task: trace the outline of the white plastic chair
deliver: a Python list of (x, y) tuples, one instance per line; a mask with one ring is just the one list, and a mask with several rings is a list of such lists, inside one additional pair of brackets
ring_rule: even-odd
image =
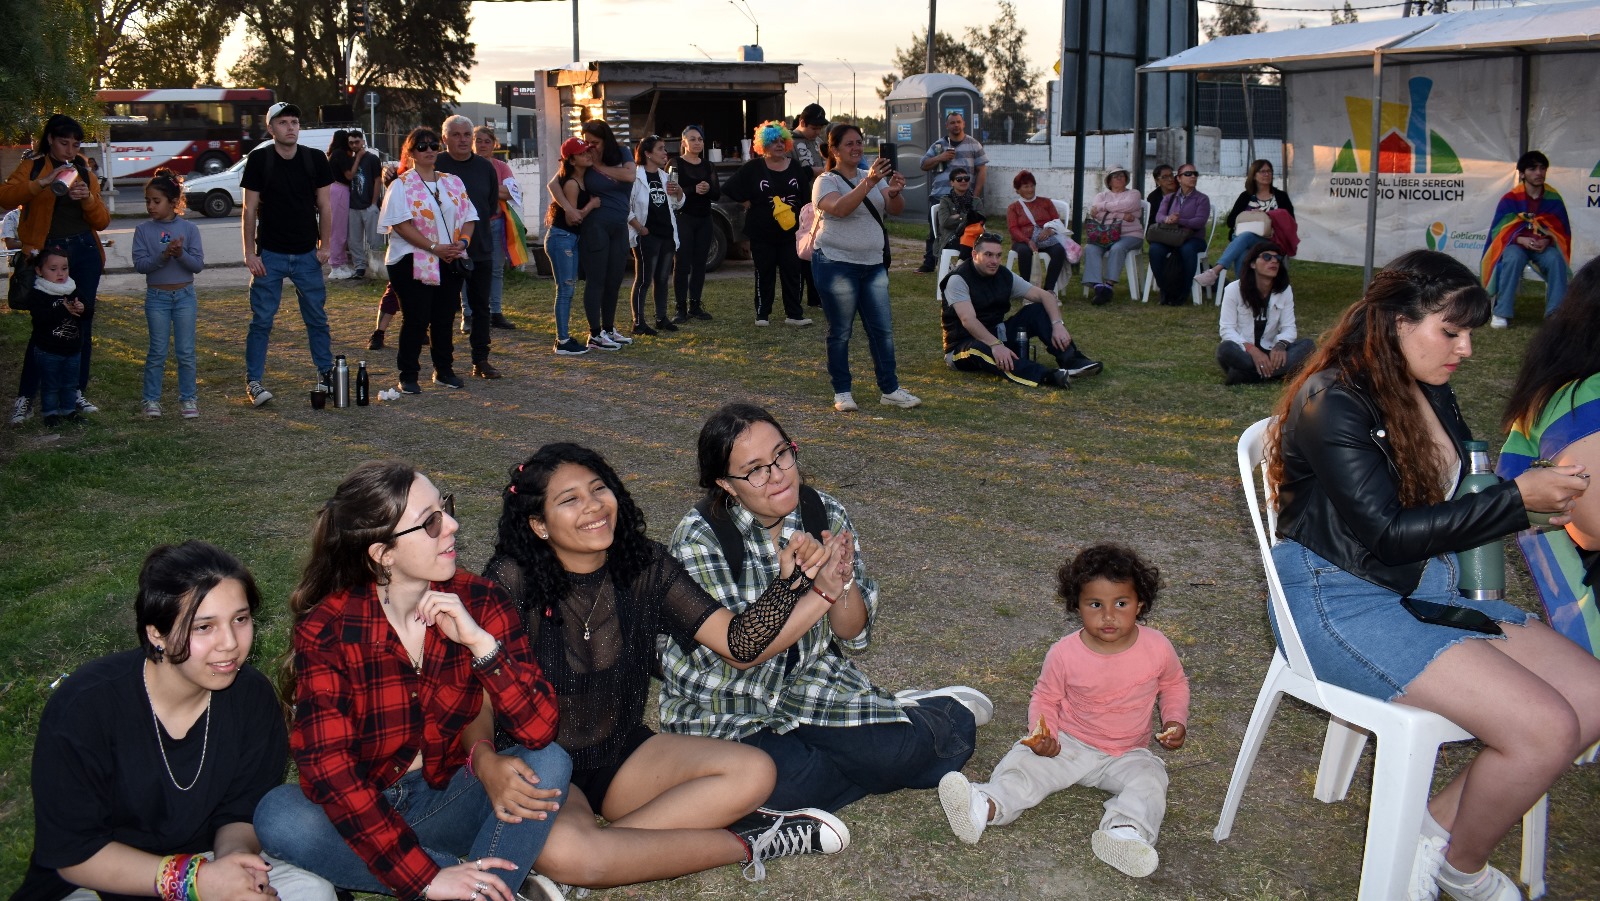
[[(1270, 603), (1275, 614), (1283, 647), (1275, 652), (1249, 721), (1213, 837), (1218, 843), (1228, 838), (1253, 764), (1282, 695), (1289, 694), (1330, 714), (1314, 795), (1325, 803), (1344, 799), (1369, 734), (1378, 737), (1358, 900), (1391, 901), (1405, 898), (1440, 744), (1470, 740), (1474, 737), (1444, 717), (1416, 708), (1381, 701), (1318, 680), (1301, 642), (1271, 555), (1276, 523), (1271, 487), (1263, 465), (1265, 437), (1271, 418), (1251, 425), (1239, 438), (1237, 452), (1241, 480), (1266, 575)], [(1545, 798), (1525, 815), (1522, 875), (1533, 900), (1543, 895)], [(1258, 468), (1267, 503), (1263, 506), (1255, 481)]]
[[(1225, 213), (1213, 205), (1206, 246), (1197, 256), (1195, 274), (1197, 276), (1209, 266), (1208, 259), (1210, 245), (1214, 237), (1219, 220), (1225, 219)], [(1154, 267), (1147, 267), (1142, 300), (1148, 301), (1154, 281)], [(1203, 292), (1212, 289), (1205, 289), (1196, 282), (1191, 282), (1191, 297), (1193, 305), (1201, 305), (1203, 300)], [(1220, 289), (1213, 292), (1216, 306), (1221, 304)]]

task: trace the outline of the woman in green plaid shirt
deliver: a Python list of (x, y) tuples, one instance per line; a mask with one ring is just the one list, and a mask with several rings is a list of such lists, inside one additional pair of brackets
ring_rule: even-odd
[[(961, 768), (973, 752), (976, 728), (992, 716), (992, 703), (978, 691), (962, 686), (894, 695), (876, 686), (843, 655), (866, 648), (878, 602), (877, 583), (866, 574), (850, 518), (837, 499), (804, 486), (797, 465), (798, 447), (767, 410), (748, 404), (729, 404), (714, 414), (699, 433), (698, 462), (705, 500), (681, 520), (671, 540), (671, 552), (708, 593), (737, 614), (757, 599), (779, 572), (780, 554), (793, 538), (808, 531), (835, 548), (843, 588), (835, 593), (813, 586), (829, 604), (828, 612), (785, 653), (739, 671), (704, 647), (663, 646), (662, 729), (671, 732), (737, 740), (767, 750), (778, 768), (777, 782), (766, 806), (784, 809), (807, 807), (835, 811), (869, 794), (936, 786), (943, 775)], [(718, 533), (740, 536), (742, 547), (729, 552)]]

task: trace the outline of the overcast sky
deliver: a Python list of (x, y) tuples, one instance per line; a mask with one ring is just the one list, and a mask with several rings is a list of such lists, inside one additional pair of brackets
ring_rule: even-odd
[[(766, 60), (802, 63), (800, 83), (789, 90), (794, 111), (817, 96), (829, 112), (851, 109), (852, 74), (846, 62), (855, 69), (856, 102), (862, 114), (883, 114), (875, 92), (897, 49), (909, 46), (927, 23), (928, 5), (922, 0), (748, 0), (748, 11), (758, 23)], [(581, 54), (586, 59), (619, 58), (695, 59), (737, 60), (739, 46), (755, 42), (756, 28), (745, 15), (746, 5), (730, 0), (579, 0)], [(567, 2), (474, 2), (471, 36), (477, 45), (477, 61), (460, 99), (469, 102), (495, 102), (493, 88), (495, 80), (527, 80), (535, 70), (562, 65), (572, 60), (572, 5)], [(1063, 3), (1058, 0), (1015, 0), (1031, 63), (1050, 79), (1058, 55)], [(1339, 4), (1334, 0), (1257, 0), (1260, 5), (1307, 10), (1301, 13), (1264, 12), (1270, 29), (1329, 24), (1326, 9)], [(988, 2), (946, 0), (938, 6), (938, 29), (960, 37), (968, 26), (985, 26), (994, 6)], [(236, 34), (224, 46), (219, 68), (225, 74), (242, 45)], [(1361, 12), (1362, 20), (1395, 17), (1398, 8)], [(1200, 4), (1202, 20), (1215, 13), (1209, 2)], [(1357, 8), (1386, 0), (1353, 0)]]

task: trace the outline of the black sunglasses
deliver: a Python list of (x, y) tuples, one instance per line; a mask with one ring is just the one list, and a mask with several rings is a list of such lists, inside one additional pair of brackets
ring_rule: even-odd
[(434, 511), (426, 517), (421, 524), (395, 533), (391, 538), (391, 543), (408, 534), (420, 530), (424, 531), (429, 538), (438, 538), (442, 530), (442, 520), (445, 515), (454, 516), (454, 503), (453, 494), (443, 494), (441, 498), (441, 509)]
[(413, 147), (413, 152), (439, 152), (442, 148), (442, 144), (436, 140), (424, 140), (416, 143)]
[(971, 181), (971, 176), (960, 175), (952, 177), (951, 181), (956, 182), (967, 182)]
[(1185, 171), (1177, 173), (1179, 177), (1197, 177), (1198, 173), (1197, 171)]
[(1283, 255), (1272, 252), (1264, 252), (1258, 255), (1257, 259), (1264, 262), (1278, 262), (1284, 259)]

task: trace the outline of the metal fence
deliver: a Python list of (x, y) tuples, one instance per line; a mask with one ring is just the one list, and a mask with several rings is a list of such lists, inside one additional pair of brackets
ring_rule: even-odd
[(1248, 105), (1243, 87), (1236, 79), (1232, 81), (1197, 80), (1198, 115), (1196, 125), (1219, 127), (1223, 139), (1247, 139), (1253, 130), (1255, 140), (1283, 140), (1286, 136), (1286, 107), (1284, 91), (1282, 85), (1250, 84)]

